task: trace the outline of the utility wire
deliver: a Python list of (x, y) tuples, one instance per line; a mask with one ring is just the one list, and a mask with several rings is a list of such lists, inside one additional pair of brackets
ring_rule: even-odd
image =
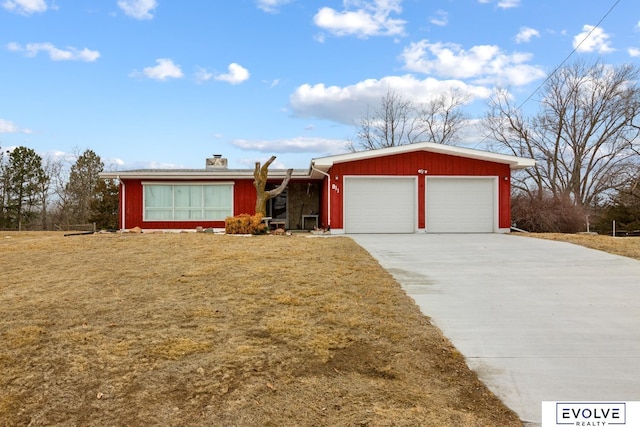
[[(522, 108), (554, 75), (577, 51), (580, 47), (591, 35), (595, 30), (599, 28), (601, 24), (611, 13), (617, 6), (622, 0), (616, 0), (610, 8), (589, 32), (574, 48), (564, 59), (536, 88), (522, 103), (517, 107), (518, 110)], [(478, 146), (489, 138), (485, 136), (485, 137), (474, 145), (474, 148), (479, 147)]]
[(537, 88), (520, 104), (517, 109), (521, 108), (550, 80), (553, 76), (573, 55), (580, 47), (602, 23), (621, 1), (622, 0), (617, 0), (610, 8), (606, 13), (589, 32), (574, 48), (556, 68), (547, 76), (543, 82), (539, 84)]

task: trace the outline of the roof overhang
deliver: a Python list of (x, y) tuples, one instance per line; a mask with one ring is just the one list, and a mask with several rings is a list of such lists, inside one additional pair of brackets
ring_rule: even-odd
[[(166, 180), (178, 181), (209, 180), (254, 179), (253, 170), (208, 170), (204, 169), (196, 170), (175, 169), (167, 170), (158, 170), (150, 169), (148, 170), (114, 171), (100, 173), (100, 177), (104, 179), (143, 179)], [(269, 179), (284, 179), (288, 170), (281, 169), (269, 170)], [(292, 174), (292, 179), (309, 179), (311, 178), (307, 170), (294, 170)]]
[[(343, 163), (380, 157), (422, 151), (485, 161), (509, 165), (511, 170), (517, 170), (535, 166), (536, 161), (532, 159), (436, 143), (424, 142), (372, 150), (349, 153), (312, 159), (308, 170), (293, 170), (292, 179), (322, 179), (333, 165)], [(104, 179), (146, 179), (183, 181), (192, 180), (208, 180), (253, 179), (253, 169), (162, 169), (141, 170), (103, 172), (99, 175)], [(287, 170), (283, 169), (269, 170), (269, 179), (282, 179), (286, 176)]]
[(334, 164), (342, 163), (413, 152), (423, 151), (480, 160), (509, 165), (512, 170), (522, 169), (535, 166), (536, 162), (532, 159), (502, 154), (467, 148), (428, 142), (417, 143), (373, 150), (362, 151), (320, 158), (312, 159), (311, 164), (312, 171), (315, 169), (326, 173)]

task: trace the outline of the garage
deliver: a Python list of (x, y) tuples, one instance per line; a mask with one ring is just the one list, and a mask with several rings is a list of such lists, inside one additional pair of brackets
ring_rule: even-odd
[(417, 192), (417, 182), (415, 177), (344, 177), (344, 220), (346, 233), (412, 233), (416, 232)]
[[(511, 229), (511, 172), (536, 166), (535, 160), (432, 142), (418, 142), (409, 144), (346, 153), (312, 159), (309, 168), (292, 170), (286, 205), (281, 213), (287, 220), (287, 226), (305, 228), (305, 219), (312, 218), (314, 226), (326, 233), (336, 234), (355, 233), (436, 233), (459, 232), (508, 233)], [(255, 213), (256, 195), (254, 169), (228, 169), (226, 159), (215, 156), (207, 161), (205, 169), (116, 171), (100, 174), (103, 179), (114, 179), (120, 182), (120, 226), (133, 225), (151, 229), (192, 229), (197, 226), (225, 230), (225, 221), (219, 218), (179, 220), (148, 220), (144, 214), (144, 187), (152, 184), (162, 186), (179, 183), (186, 185), (233, 185), (232, 204), (225, 207), (233, 216)], [(279, 186), (289, 174), (288, 170), (277, 169), (269, 172), (269, 185)]]
[(490, 233), (496, 230), (496, 214), (497, 206), (495, 194), (496, 190), (496, 180), (492, 177), (427, 177), (426, 182), (426, 232), (431, 233)]

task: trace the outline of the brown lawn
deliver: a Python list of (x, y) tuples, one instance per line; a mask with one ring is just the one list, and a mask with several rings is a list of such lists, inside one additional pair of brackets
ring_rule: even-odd
[(375, 260), (348, 238), (307, 238), (300, 236), (235, 237), (206, 234), (102, 234), (66, 237), (56, 233), (0, 233), (0, 425), (106, 426), (110, 425), (215, 426), (516, 426), (522, 423), (469, 370), (460, 354)]
[(640, 237), (615, 237), (604, 235), (570, 234), (549, 233), (523, 233), (522, 236), (526, 236), (551, 240), (562, 241), (571, 243), (599, 250), (640, 260)]

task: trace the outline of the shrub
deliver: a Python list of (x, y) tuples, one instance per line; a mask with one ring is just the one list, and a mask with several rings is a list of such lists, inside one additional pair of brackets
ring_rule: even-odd
[(253, 215), (243, 214), (232, 217), (227, 217), (225, 220), (225, 232), (228, 234), (251, 234), (255, 235), (266, 234), (268, 230), (267, 225), (262, 221), (263, 217), (260, 213)]
[(600, 234), (611, 234), (613, 230), (613, 221), (616, 221), (616, 232), (627, 231), (631, 231), (640, 230), (640, 209), (627, 205), (612, 203), (605, 207), (603, 212), (596, 221), (595, 228)]
[(596, 223), (597, 230), (601, 233), (611, 234), (614, 220), (616, 221), (616, 231), (631, 231), (640, 230), (640, 185), (640, 181), (634, 181), (628, 186), (618, 189), (610, 201), (604, 207)]
[(519, 228), (532, 232), (544, 232), (573, 233), (585, 230), (586, 220), (585, 212), (583, 208), (574, 204), (568, 197), (555, 197), (549, 194), (545, 194), (542, 198), (533, 197), (523, 194), (517, 194), (512, 197), (512, 222)]

